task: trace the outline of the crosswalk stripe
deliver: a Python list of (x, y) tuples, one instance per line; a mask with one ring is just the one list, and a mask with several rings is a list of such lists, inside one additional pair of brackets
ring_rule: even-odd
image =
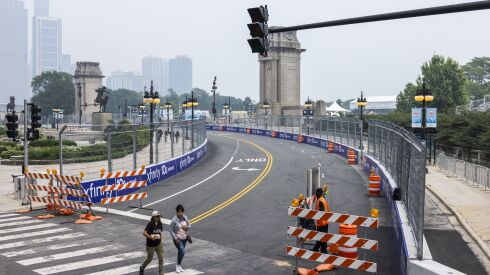
[(8, 221), (14, 221), (19, 220), (32, 219), (32, 217), (26, 216), (19, 216), (21, 217), (17, 217), (2, 219), (0, 219), (0, 223), (2, 223)]
[(31, 220), (27, 220), (15, 222), (5, 223), (0, 223), (0, 228), (5, 227), (15, 226), (20, 225), (36, 223), (42, 222), (42, 221), (37, 219), (33, 219)]
[[(84, 275), (121, 275), (138, 272), (141, 265), (142, 264), (132, 264), (134, 265), (130, 265), (116, 268), (87, 274)], [(158, 267), (158, 263), (150, 263), (145, 269), (145, 271), (151, 269), (156, 268)], [(164, 261), (164, 266), (172, 264), (176, 263), (175, 262), (169, 261)]]
[(84, 239), (83, 241), (79, 241), (66, 243), (58, 244), (47, 246), (42, 246), (40, 247), (21, 250), (15, 251), (9, 251), (4, 253), (0, 253), (2, 256), (10, 258), (10, 257), (23, 256), (31, 254), (40, 253), (42, 253), (47, 251), (60, 250), (62, 249), (74, 247), (87, 245), (95, 243), (101, 243), (105, 242), (105, 240), (101, 238), (95, 238), (93, 239)]
[(27, 241), (14, 242), (12, 243), (0, 244), (0, 250), (6, 249), (13, 248), (21, 247), (34, 244), (40, 244), (59, 240), (72, 239), (80, 237), (87, 236), (83, 233), (79, 232), (75, 233), (62, 235), (53, 236), (39, 239), (35, 239)]
[(109, 256), (107, 257), (96, 258), (82, 261), (66, 263), (67, 264), (58, 265), (39, 269), (33, 270), (36, 273), (43, 275), (53, 274), (58, 273), (90, 267), (116, 262), (123, 261), (135, 258), (142, 257), (146, 254), (140, 251), (136, 252), (132, 252)]
[(12, 213), (10, 214), (6, 214), (0, 215), (0, 218), (10, 217), (14, 216), (18, 216), (20, 214), (16, 214)]
[(122, 248), (120, 246), (106, 245), (105, 246), (89, 248), (87, 249), (72, 251), (64, 253), (57, 254), (40, 257), (32, 258), (24, 260), (18, 261), (16, 262), (25, 266), (42, 263), (52, 261), (81, 256), (103, 252)]
[(31, 237), (44, 235), (62, 232), (66, 231), (70, 231), (72, 229), (66, 228), (57, 228), (55, 229), (54, 229), (42, 231), (31, 232), (22, 234), (17, 234), (5, 236), (0, 237), (0, 241), (11, 240), (15, 239), (19, 239)]
[(165, 273), (168, 275), (177, 275), (175, 274), (184, 275), (195, 275), (202, 274), (204, 273), (193, 269), (185, 269), (185, 271), (184, 272), (180, 272), (180, 273), (175, 272)]
[(51, 223), (43, 223), (41, 224), (33, 225), (31, 226), (19, 227), (7, 229), (0, 230), (0, 234), (13, 233), (11, 232), (25, 231), (44, 228), (50, 227), (57, 226), (57, 224)]

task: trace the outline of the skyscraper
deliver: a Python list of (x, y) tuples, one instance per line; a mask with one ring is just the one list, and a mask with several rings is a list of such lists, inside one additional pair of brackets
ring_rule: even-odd
[(142, 59), (142, 75), (146, 80), (148, 82), (152, 80), (154, 81), (154, 86), (158, 92), (162, 95), (166, 94), (169, 87), (169, 68), (167, 60), (159, 57), (147, 56)]
[(179, 55), (174, 58), (169, 60), (169, 88), (173, 89), (177, 94), (182, 94), (191, 92), (192, 86), (192, 60), (188, 57), (184, 55)]
[(27, 65), (28, 54), (27, 49), (28, 45), (27, 32), (27, 12), (22, 1), (14, 0), (0, 0), (0, 78), (0, 103), (9, 103), (9, 96), (16, 96), (16, 104), (21, 104), (22, 100), (31, 96), (30, 89), (28, 89), (27, 70)]
[(61, 19), (49, 17), (48, 10), (49, 12), (49, 4), (48, 0), (35, 0), (35, 14), (32, 20), (32, 36), (33, 34), (32, 43), (32, 59), (33, 77), (40, 75), (43, 71), (60, 71), (62, 66), (62, 26)]

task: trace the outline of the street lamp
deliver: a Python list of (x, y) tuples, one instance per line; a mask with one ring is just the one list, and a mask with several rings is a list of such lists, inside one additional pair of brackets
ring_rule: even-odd
[(225, 116), (228, 116), (229, 112), (230, 105), (226, 102), (223, 104), (223, 108), (225, 111)]
[(153, 119), (154, 107), (160, 103), (160, 101), (159, 96), (157, 91), (154, 91), (153, 82), (152, 80), (151, 82), (150, 91), (148, 92), (145, 87), (143, 103), (150, 105), (150, 164), (153, 164)]
[(262, 104), (262, 108), (265, 109), (265, 129), (267, 129), (267, 122), (268, 116), (267, 118), (268, 112), (268, 111), (270, 107), (269, 102), (268, 104), (267, 100), (263, 100), (265, 101)]
[[(362, 124), (363, 122), (363, 111), (365, 107), (366, 105), (367, 107), (367, 101), (365, 97), (363, 97), (363, 91), (361, 91), (361, 95), (360, 98), (357, 99), (356, 104), (360, 110), (360, 118)], [(360, 141), (360, 147), (361, 151), (363, 149), (362, 138), (362, 128), (361, 126)]]
[(215, 75), (212, 88), (213, 96), (212, 111), (213, 117), (213, 121), (216, 121), (216, 111), (215, 100), (216, 88), (217, 90), (216, 81), (217, 77)]
[(170, 121), (169, 114), (171, 107), (172, 109), (172, 104), (168, 101), (168, 97), (167, 100), (165, 104), (164, 105), (165, 110), (166, 108), (167, 114), (167, 131), (169, 134), (170, 128)]
[(186, 99), (182, 102), (182, 117), (186, 125), (186, 132), (185, 139), (187, 140), (189, 139), (188, 134), (188, 128), (187, 121), (185, 119), (185, 112), (187, 109), (187, 105), (189, 100), (188, 99), (186, 95)]
[(424, 103), (423, 104), (422, 113), (422, 121), (423, 135), (422, 139), (425, 146), (426, 140), (426, 102), (432, 102), (434, 98), (430, 90), (426, 89), (425, 82), (425, 78), (423, 78), (422, 81), (422, 90), (418, 89), (417, 90), (415, 97), (415, 101)]
[(191, 149), (195, 148), (194, 147), (194, 134), (193, 130), (194, 120), (194, 108), (198, 106), (198, 103), (197, 98), (194, 98), (193, 91), (191, 91), (191, 97), (187, 102), (187, 107), (191, 107), (191, 138), (192, 136), (191, 145)]
[(79, 105), (79, 125), (81, 125), (82, 115), (82, 99), (81, 101), (82, 95), (82, 91), (81, 82), (78, 82), (77, 85), (78, 89)]
[(306, 108), (307, 122), (307, 135), (311, 134), (310, 133), (310, 109), (312, 108), (313, 104), (313, 103), (308, 96), (308, 98), (306, 102), (305, 100), (304, 107)]

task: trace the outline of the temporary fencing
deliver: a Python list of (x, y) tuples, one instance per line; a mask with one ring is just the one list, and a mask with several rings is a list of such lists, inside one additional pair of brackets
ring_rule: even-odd
[(485, 190), (490, 189), (490, 168), (479, 165), (466, 161), (458, 159), (448, 156), (442, 152), (438, 154), (437, 163), (440, 169), (448, 173), (452, 176), (462, 180), (470, 181), (476, 186), (482, 186)]
[[(299, 239), (298, 244), (303, 244), (299, 240), (314, 240), (332, 244), (338, 246), (338, 256), (334, 255), (316, 252), (297, 247), (287, 246), (287, 255), (303, 259), (341, 267), (376, 273), (377, 271), (377, 264), (372, 262), (357, 259), (357, 249), (366, 249), (376, 251), (378, 250), (378, 241), (357, 237), (357, 226), (361, 226), (369, 228), (378, 228), (379, 223), (377, 218), (328, 212), (292, 206), (288, 208), (288, 214), (295, 217), (316, 220), (321, 220), (331, 222), (340, 223), (339, 230), (339, 234), (333, 234), (295, 227), (288, 227), (288, 234)], [(297, 260), (295, 266), (296, 273), (298, 271)]]

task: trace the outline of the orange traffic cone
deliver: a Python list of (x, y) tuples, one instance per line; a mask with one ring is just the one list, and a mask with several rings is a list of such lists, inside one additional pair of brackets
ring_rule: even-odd
[(302, 267), (298, 268), (297, 272), (299, 272), (296, 274), (303, 275), (318, 275), (318, 272), (315, 270), (305, 269), (307, 268), (300, 268)]

